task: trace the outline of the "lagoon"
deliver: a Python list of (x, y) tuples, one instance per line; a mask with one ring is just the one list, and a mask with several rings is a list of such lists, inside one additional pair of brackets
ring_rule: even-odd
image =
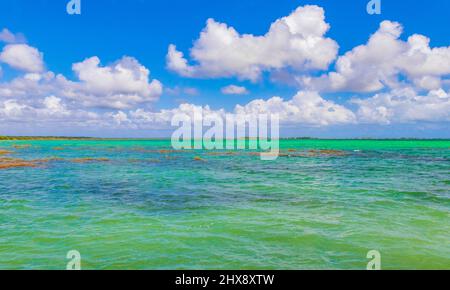
[(275, 161), (262, 161), (255, 152), (241, 151), (172, 150), (169, 140), (13, 140), (0, 142), (0, 163), (23, 162), (22, 166), (8, 166), (0, 170), (0, 269), (66, 269), (66, 253), (72, 250), (80, 251), (83, 269), (365, 269), (368, 262), (367, 253), (374, 249), (382, 254), (382, 269), (450, 269), (450, 175), (450, 140), (280, 140), (281, 156)]

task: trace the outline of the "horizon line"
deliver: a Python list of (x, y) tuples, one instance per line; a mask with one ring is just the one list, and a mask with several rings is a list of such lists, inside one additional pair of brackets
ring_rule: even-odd
[[(8, 141), (35, 140), (87, 140), (85, 141), (92, 140), (90, 141), (99, 140), (162, 140), (171, 140), (171, 137), (104, 137), (97, 137), (75, 136), (9, 136), (4, 136), (0, 135), (0, 141)], [(351, 137), (347, 138), (343, 137), (342, 138), (324, 137), (281, 137), (277, 140), (381, 140), (379, 141), (386, 140), (416, 140), (431, 141), (435, 140), (446, 141), (450, 141), (450, 138), (439, 138), (397, 137), (389, 138), (367, 137)], [(255, 139), (259, 139), (256, 137), (246, 137), (244, 139), (248, 140)], [(223, 141), (230, 140), (232, 139), (220, 139), (216, 141)], [(189, 139), (192, 141), (199, 140), (197, 139)], [(242, 138), (239, 139), (235, 138), (234, 140), (242, 140)]]

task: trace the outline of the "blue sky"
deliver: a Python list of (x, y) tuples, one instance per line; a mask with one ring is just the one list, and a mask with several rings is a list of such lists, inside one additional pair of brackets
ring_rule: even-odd
[[(214, 110), (232, 111), (237, 104), (244, 106), (256, 99), (267, 100), (274, 96), (281, 96), (286, 102), (300, 91), (317, 91), (323, 99), (357, 112), (358, 107), (349, 101), (353, 98), (370, 98), (379, 93), (395, 95), (394, 88), (388, 87), (368, 92), (354, 91), (345, 88), (337, 90), (318, 88), (306, 88), (304, 84), (295, 84), (274, 79), (275, 71), (292, 76), (306, 76), (317, 77), (334, 71), (337, 59), (357, 46), (366, 44), (370, 36), (378, 30), (381, 22), (387, 20), (399, 22), (404, 30), (398, 41), (407, 42), (408, 37), (414, 34), (420, 34), (430, 38), (430, 48), (445, 48), (449, 47), (450, 2), (445, 0), (427, 1), (404, 1), (382, 0), (382, 15), (368, 15), (366, 11), (367, 0), (314, 1), (266, 0), (225, 1), (185, 0), (157, 1), (131, 0), (127, 1), (109, 0), (82, 0), (82, 15), (68, 15), (65, 10), (68, 0), (15, 0), (0, 2), (0, 29), (25, 36), (26, 44), (42, 53), (45, 68), (38, 73), (51, 72), (62, 75), (70, 81), (77, 81), (78, 77), (72, 68), (73, 64), (94, 56), (99, 58), (102, 66), (108, 66), (127, 56), (136, 59), (140, 65), (150, 70), (150, 81), (156, 79), (164, 86), (156, 101), (142, 105), (138, 103), (126, 108), (106, 108), (102, 105), (75, 104), (74, 100), (66, 100), (64, 96), (54, 96), (73, 110), (81, 110), (102, 114), (115, 114), (119, 111), (129, 115), (131, 111), (142, 108), (150, 112), (158, 112), (162, 109), (170, 110), (185, 102), (197, 106), (209, 106)], [(297, 8), (306, 5), (316, 5), (323, 8), (326, 22), (331, 26), (323, 37), (331, 39), (340, 46), (337, 53), (326, 69), (298, 70), (289, 66), (273, 69), (262, 69), (262, 76), (256, 81), (243, 78), (239, 73), (209, 77), (202, 73), (188, 77), (181, 72), (167, 68), (166, 56), (169, 44), (175, 44), (178, 51), (182, 52), (190, 65), (197, 65), (200, 61), (189, 54), (209, 18), (232, 27), (240, 34), (265, 35), (274, 21), (289, 15)], [(448, 112), (436, 112), (441, 118), (429, 118), (421, 115), (416, 119), (390, 117), (391, 119), (378, 122), (357, 121), (340, 124), (318, 122), (305, 125), (300, 121), (285, 127), (282, 131), (286, 136), (305, 135), (324, 137), (450, 137)], [(127, 127), (122, 123), (115, 127), (101, 126), (78, 126), (82, 118), (78, 116), (77, 123), (61, 121), (62, 127), (48, 121), (20, 122), (3, 117), (5, 123), (0, 129), (0, 134), (37, 134), (88, 135), (147, 137), (167, 135), (170, 130), (158, 130), (157, 126), (143, 127), (139, 125)], [(417, 69), (407, 67), (404, 74), (399, 73), (398, 79), (408, 79), (402, 88), (409, 87), (419, 95), (425, 97), (438, 90), (448, 95), (448, 72), (438, 68), (441, 82), (437, 87), (417, 87)], [(25, 72), (5, 61), (1, 66), (3, 75), (0, 81), (5, 87)], [(17, 100), (32, 108), (45, 95), (35, 96), (31, 92), (28, 97), (0, 96), (0, 101)], [(220, 91), (229, 84), (244, 87), (249, 93), (228, 95)], [(402, 114), (396, 106), (391, 114)], [(0, 47), (12, 44), (0, 42)], [(433, 81), (438, 73), (432, 72)], [(430, 77), (421, 72), (420, 77)], [(448, 106), (448, 100), (442, 106)], [(414, 70), (414, 81), (411, 75)], [(54, 91), (47, 94), (55, 95)]]

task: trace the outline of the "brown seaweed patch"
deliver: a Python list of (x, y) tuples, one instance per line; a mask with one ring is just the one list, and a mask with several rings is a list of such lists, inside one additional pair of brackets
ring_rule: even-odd
[(61, 151), (65, 149), (62, 147), (53, 147), (52, 150), (59, 151)]
[(339, 150), (309, 150), (308, 152), (310, 156), (345, 156), (349, 154), (345, 151)]
[(20, 159), (15, 158), (1, 157), (0, 159), (0, 163), (6, 162), (10, 162), (18, 160), (22, 160)]
[(35, 167), (38, 165), (32, 162), (22, 161), (21, 162), (17, 161), (16, 162), (12, 162), (0, 163), (0, 170), (13, 168), (24, 167)]
[(5, 169), (23, 167), (36, 167), (37, 165), (37, 163), (33, 161), (29, 161), (21, 159), (13, 158), (0, 158), (0, 170)]
[(28, 160), (16, 158), (11, 158), (4, 157), (0, 158), (0, 170), (5, 169), (13, 168), (26, 167), (38, 167), (46, 163), (48, 163), (54, 161), (63, 161), (64, 159), (56, 157), (54, 157), (39, 159)]
[(127, 161), (130, 163), (159, 163), (162, 161), (158, 159), (128, 159)]
[(194, 159), (194, 161), (207, 162), (207, 161), (202, 158), (198, 156), (195, 156)]
[(12, 146), (16, 149), (26, 149), (31, 147), (33, 146), (29, 144), (26, 144), (22, 145), (14, 145)]
[(248, 155), (251, 156), (256, 156), (260, 157), (263, 153), (265, 156), (280, 157), (294, 157), (294, 156), (290, 154), (284, 153), (278, 152), (280, 153), (274, 152), (249, 152)]
[(102, 162), (106, 162), (111, 161), (107, 158), (77, 158), (69, 160), (74, 163), (85, 163)]
[(64, 159), (59, 157), (48, 157), (50, 158), (46, 158), (33, 160), (31, 161), (36, 162), (45, 163), (55, 161), (64, 161)]
[(298, 157), (295, 155), (284, 153), (278, 152), (280, 153), (274, 152), (261, 152), (256, 155), (261, 156), (264, 154), (264, 156), (269, 157)]
[(7, 150), (0, 150), (0, 155), (4, 155), (11, 154), (14, 152)]
[(307, 157), (310, 155), (305, 154), (288, 152), (249, 152), (248, 155), (251, 156), (256, 156), (260, 157), (263, 155), (266, 157), (270, 157), (289, 158), (294, 158)]
[(170, 150), (164, 149), (162, 150), (158, 150), (158, 153), (163, 154), (178, 153), (184, 153), (189, 151), (185, 150)]
[(134, 147), (130, 149), (133, 151), (143, 153), (157, 153), (162, 154), (179, 153), (184, 153), (189, 151), (187, 150), (183, 150), (165, 149), (148, 149), (141, 147)]
[(230, 151), (228, 152), (210, 152), (206, 153), (206, 155), (213, 156), (231, 156), (238, 155), (238, 153), (236, 152)]

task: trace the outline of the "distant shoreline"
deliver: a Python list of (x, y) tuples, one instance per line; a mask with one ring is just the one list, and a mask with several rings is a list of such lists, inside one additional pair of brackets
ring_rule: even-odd
[[(170, 137), (154, 138), (112, 138), (90, 137), (79, 137), (57, 136), (0, 136), (0, 141), (78, 141), (118, 141), (137, 140), (146, 141), (144, 140), (153, 141), (158, 141), (170, 140)], [(323, 138), (301, 137), (294, 137), (290, 138), (280, 138), (280, 140), (337, 140), (335, 141), (344, 140), (356, 140), (379, 141), (450, 141), (450, 138), (406, 138), (372, 138), (368, 137), (354, 138)]]

